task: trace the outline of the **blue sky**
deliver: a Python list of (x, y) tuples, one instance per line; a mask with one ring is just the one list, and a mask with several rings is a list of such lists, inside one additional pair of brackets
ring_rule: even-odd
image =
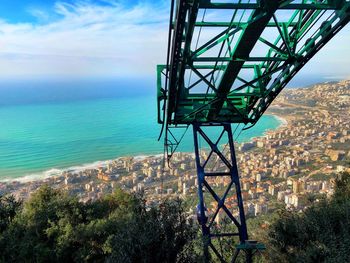
[(162, 3), (159, 1), (147, 1), (123, 0), (116, 1), (110, 0), (93, 0), (81, 1), (67, 0), (63, 1), (51, 0), (1, 0), (0, 2), (2, 6), (0, 10), (0, 17), (8, 22), (13, 23), (33, 23), (48, 22), (59, 19), (64, 17), (58, 14), (56, 8), (57, 4), (62, 3), (68, 5), (78, 5), (83, 3), (90, 4), (91, 6), (95, 5), (107, 7), (114, 7), (116, 2), (126, 8), (132, 8), (142, 3), (147, 4), (154, 3), (152, 4), (157, 5)]
[[(156, 1), (148, 0), (131, 1), (125, 0), (58, 0), (0, 0), (0, 79), (21, 79), (46, 76), (65, 77), (116, 77), (155, 76), (155, 65), (165, 61), (167, 32), (170, 0), (160, 0)], [(350, 24), (341, 32), (303, 69), (297, 78), (302, 79), (308, 77), (325, 80), (350, 78)]]
[(1, 0), (0, 15), (0, 78), (21, 78), (49, 76), (64, 77), (88, 77), (149, 76), (155, 74), (156, 64), (163, 63), (166, 52), (166, 42), (169, 6), (163, 1), (120, 1), (110, 0), (88, 1), (84, 0), (78, 1), (64, 0), (60, 1), (46, 0)]

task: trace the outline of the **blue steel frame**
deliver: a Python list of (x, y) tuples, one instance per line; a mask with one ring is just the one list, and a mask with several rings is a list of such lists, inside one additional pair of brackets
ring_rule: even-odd
[[(238, 235), (240, 241), (239, 246), (236, 246), (236, 252), (231, 261), (229, 262), (234, 262), (236, 259), (240, 250), (246, 251), (247, 256), (247, 260), (249, 263), (254, 250), (258, 249), (257, 246), (251, 245), (251, 241), (248, 240), (248, 235), (244, 210), (239, 177), (235, 153), (232, 131), (230, 123), (211, 124), (193, 123), (193, 129), (196, 165), (198, 180), (199, 211), (197, 211), (200, 225), (202, 229), (204, 245), (204, 254), (207, 259), (209, 258), (209, 247), (211, 249), (221, 262), (226, 262), (223, 255), (216, 248), (212, 242), (212, 238), (233, 238)], [(238, 232), (232, 233), (211, 233), (211, 228), (221, 208), (224, 211), (230, 220), (237, 228)], [(223, 176), (229, 177), (231, 179), (225, 192), (222, 198), (217, 195), (214, 190), (207, 181), (205, 177), (221, 177)], [(237, 200), (237, 204), (239, 212), (239, 220), (236, 219), (224, 203), (233, 186), (235, 189), (235, 193)], [(225, 172), (206, 172), (206, 167), (210, 159), (215, 152), (225, 166)], [(209, 221), (207, 217), (204, 196), (205, 189), (209, 192), (216, 202), (218, 207)], [(210, 151), (203, 163), (201, 162), (199, 142), (199, 138), (203, 138), (210, 147)], [(215, 142), (210, 139), (202, 128), (203, 127), (212, 127), (218, 129), (222, 128), (222, 131)], [(220, 150), (219, 143), (224, 136), (227, 136), (229, 158)]]

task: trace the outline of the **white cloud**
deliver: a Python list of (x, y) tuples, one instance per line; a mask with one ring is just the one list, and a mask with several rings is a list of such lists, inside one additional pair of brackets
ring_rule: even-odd
[[(156, 64), (165, 62), (167, 42), (167, 33), (169, 13), (168, 1), (140, 3), (130, 7), (129, 1), (102, 0), (110, 5), (102, 5), (94, 4), (90, 1), (77, 1), (75, 5), (64, 2), (57, 2), (53, 10), (54, 15), (46, 13), (42, 10), (29, 10), (42, 23), (34, 24), (29, 23), (11, 24), (0, 20), (0, 78), (39, 76), (135, 76), (142, 75), (155, 76), (155, 70)], [(298, 75), (350, 76), (350, 44), (350, 30), (349, 26), (342, 31), (314, 57)], [(208, 19), (214, 19), (216, 15), (208, 13)], [(56, 20), (48, 22), (49, 18), (54, 16)]]
[[(163, 63), (166, 52), (166, 44), (168, 12), (167, 6), (142, 3), (132, 7), (123, 6), (117, 2), (109, 1), (114, 4), (102, 6), (85, 2), (79, 2), (74, 5), (61, 2), (56, 2), (54, 12), (62, 17), (54, 22), (37, 24), (10, 24), (0, 20), (0, 77), (51, 75), (76, 76), (133, 76), (141, 74), (154, 74), (156, 63)], [(31, 10), (31, 12), (42, 19), (46, 17), (42, 10)]]

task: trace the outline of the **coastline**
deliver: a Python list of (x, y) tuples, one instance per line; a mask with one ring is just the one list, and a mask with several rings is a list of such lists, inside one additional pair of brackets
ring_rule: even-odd
[[(47, 179), (53, 178), (61, 176), (66, 172), (70, 172), (74, 174), (88, 170), (94, 170), (107, 167), (108, 163), (120, 160), (124, 158), (132, 158), (136, 161), (141, 161), (148, 158), (162, 158), (164, 154), (161, 153), (157, 154), (151, 154), (147, 155), (143, 154), (133, 156), (129, 155), (119, 157), (111, 159), (95, 161), (94, 162), (77, 165), (65, 168), (53, 168), (40, 172), (28, 174), (19, 177), (11, 178), (0, 178), (0, 183), (7, 184), (16, 183), (14, 182), (23, 183), (28, 183), (33, 182), (44, 181)], [(263, 134), (259, 136), (255, 136), (251, 137), (248, 141), (241, 143), (251, 142), (257, 138), (265, 136), (267, 132), (274, 132), (279, 130), (279, 129), (288, 125), (288, 120), (286, 118), (274, 113), (269, 113), (265, 115), (271, 115), (279, 121), (279, 125), (273, 129), (269, 129), (265, 130)]]
[[(348, 127), (350, 117), (343, 114), (339, 115), (339, 110), (349, 109), (349, 102), (339, 101), (339, 92), (349, 97), (350, 85), (336, 85), (316, 87), (310, 92), (292, 90), (281, 97), (265, 115), (265, 121), (259, 121), (254, 129), (250, 129), (236, 136), (237, 162), (244, 195), (254, 209), (247, 213), (252, 216), (257, 216), (256, 209), (266, 212), (273, 211), (282, 205), (289, 209), (304, 210), (307, 205), (303, 202), (308, 194), (323, 194), (328, 197), (334, 193), (332, 178), (341, 171), (350, 171), (346, 164), (350, 156), (350, 135)], [(89, 164), (77, 166), (69, 165), (60, 167), (72, 167), (60, 170), (53, 169), (39, 175), (34, 180), (30, 175), (26, 177), (27, 183), (22, 183), (17, 180), (10, 183), (0, 183), (0, 195), (12, 195), (19, 200), (26, 200), (42, 186), (46, 185), (54, 189), (60, 189), (84, 203), (97, 200), (119, 188), (129, 192), (143, 192), (149, 205), (158, 204), (161, 198), (195, 198), (198, 188), (198, 179), (196, 173), (196, 161), (192, 150), (193, 138), (186, 140), (183, 146), (174, 156), (170, 170), (163, 168), (162, 154), (154, 155), (161, 150), (150, 151), (149, 145), (156, 144), (154, 137), (148, 136), (148, 144), (142, 145), (130, 139), (130, 136), (114, 136), (114, 140), (122, 140), (129, 148), (130, 152), (118, 155), (101, 155), (95, 152), (87, 162), (80, 161)], [(313, 107), (306, 106), (309, 98), (319, 99), (320, 104)], [(229, 182), (224, 179), (213, 182), (219, 187), (225, 187)], [(43, 170), (47, 169), (59, 163), (51, 160)], [(228, 204), (231, 208), (236, 206), (235, 199), (230, 199)], [(93, 160), (115, 159), (111, 162), (105, 161), (92, 163)], [(18, 170), (17, 179), (26, 171), (34, 170)], [(339, 91), (335, 96), (327, 96), (335, 90)], [(98, 169), (86, 169), (107, 165), (107, 167)], [(298, 192), (292, 189), (298, 181)], [(224, 166), (220, 164), (216, 166), (219, 172)], [(77, 148), (76, 152), (82, 155), (82, 148)], [(92, 145), (97, 148), (101, 140)], [(212, 164), (217, 164), (216, 160), (212, 158)], [(111, 144), (108, 140), (101, 143)], [(208, 148), (204, 143), (201, 148)], [(140, 149), (147, 150), (140, 154)], [(226, 145), (224, 140), (220, 145)], [(47, 178), (41, 179), (41, 175)], [(68, 171), (62, 174), (63, 170)]]
[(0, 179), (0, 183), (13, 183), (11, 182), (27, 183), (36, 181), (40, 181), (58, 176), (62, 176), (66, 172), (78, 173), (83, 171), (101, 168), (105, 168), (110, 162), (117, 161), (121, 159), (131, 157), (137, 161), (141, 161), (147, 158), (154, 157), (161, 157), (163, 154), (154, 154), (152, 155), (146, 155), (128, 156), (118, 157), (118, 158), (100, 161), (97, 161), (90, 163), (83, 164), (61, 169), (55, 168), (50, 169), (42, 172), (27, 174), (23, 176), (14, 178), (8, 178)]
[(289, 122), (288, 118), (283, 117), (280, 115), (278, 115), (274, 113), (275, 114), (269, 114), (273, 116), (280, 121), (281, 124), (276, 130), (282, 127), (287, 126)]

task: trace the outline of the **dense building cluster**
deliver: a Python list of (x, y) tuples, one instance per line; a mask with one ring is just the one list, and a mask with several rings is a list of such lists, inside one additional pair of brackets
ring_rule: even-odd
[[(333, 192), (332, 178), (339, 172), (349, 170), (350, 152), (350, 80), (336, 83), (327, 83), (301, 89), (288, 89), (283, 92), (269, 109), (269, 114), (273, 114), (284, 119), (287, 122), (276, 130), (266, 132), (265, 136), (255, 138), (251, 141), (238, 145), (237, 158), (240, 173), (242, 193), (245, 206), (245, 211), (248, 216), (255, 216), (272, 210), (282, 204), (290, 208), (300, 210), (305, 208), (310, 202), (311, 197), (316, 200), (322, 196), (330, 196)], [(171, 168), (164, 168), (162, 156), (126, 157), (107, 162), (99, 167), (77, 171), (66, 171), (57, 176), (30, 182), (23, 182), (17, 181), (0, 183), (0, 194), (12, 193), (19, 198), (26, 198), (41, 185), (45, 183), (57, 188), (65, 189), (69, 194), (75, 195), (83, 202), (96, 199), (118, 187), (131, 191), (144, 191), (149, 203), (153, 203), (164, 197), (174, 198), (178, 197), (195, 200), (198, 186), (194, 156), (192, 153), (175, 153), (171, 162)], [(225, 189), (229, 183), (229, 178), (208, 179), (211, 184), (218, 189)], [(227, 207), (236, 213), (236, 200), (233, 194), (226, 199)], [(208, 213), (216, 210), (217, 202), (207, 201)], [(216, 170), (224, 169), (220, 163), (213, 166)], [(221, 213), (215, 218), (218, 223), (221, 218)], [(207, 151), (203, 148), (202, 155), (208, 155)]]

